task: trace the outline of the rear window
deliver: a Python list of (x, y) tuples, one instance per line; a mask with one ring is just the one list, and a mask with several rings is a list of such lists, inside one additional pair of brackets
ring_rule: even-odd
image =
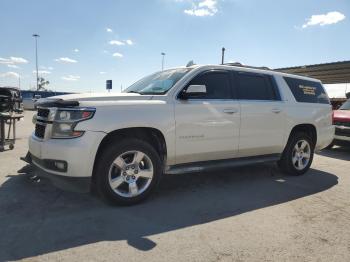
[(297, 102), (315, 103), (330, 104), (329, 99), (321, 83), (312, 81), (294, 78), (288, 77), (284, 77), (284, 79), (287, 83), (295, 98)]

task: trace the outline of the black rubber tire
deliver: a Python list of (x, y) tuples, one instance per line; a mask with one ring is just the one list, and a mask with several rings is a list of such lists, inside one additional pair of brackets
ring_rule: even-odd
[[(111, 144), (104, 149), (98, 160), (95, 171), (96, 184), (98, 192), (101, 196), (111, 204), (122, 205), (127, 206), (136, 204), (144, 200), (153, 192), (154, 192), (158, 185), (159, 184), (163, 169), (162, 166), (162, 162), (157, 152), (150, 144), (145, 141), (138, 139), (130, 138), (126, 138), (121, 141)], [(153, 178), (149, 186), (144, 192), (139, 195), (135, 197), (123, 197), (119, 195), (113, 191), (109, 184), (108, 175), (109, 169), (113, 161), (120, 155), (125, 152), (134, 150), (136, 150), (146, 153), (151, 160), (154, 170)]]
[[(305, 174), (309, 169), (312, 163), (314, 154), (314, 147), (315, 147), (313, 142), (309, 135), (303, 132), (297, 132), (293, 134), (292, 134), (284, 150), (281, 158), (277, 163), (282, 172), (293, 176), (297, 176)], [(303, 139), (305, 140), (309, 143), (311, 151), (310, 154), (310, 160), (308, 164), (304, 169), (300, 170), (296, 169), (292, 162), (292, 157), (293, 149), (298, 141), (302, 140)]]

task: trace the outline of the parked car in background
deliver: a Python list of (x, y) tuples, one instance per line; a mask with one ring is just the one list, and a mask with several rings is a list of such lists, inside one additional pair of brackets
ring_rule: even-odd
[(221, 167), (227, 167), (272, 161), (277, 161), (279, 167), (286, 173), (292, 175), (301, 175), (308, 171), (312, 162), (314, 151), (322, 149), (329, 145), (333, 139), (332, 110), (329, 99), (320, 81), (315, 79), (272, 71), (225, 65), (207, 65), (170, 69), (155, 73), (140, 80), (119, 94), (77, 94), (55, 97), (44, 100), (38, 105), (35, 130), (29, 140), (29, 154), (27, 159), (35, 165), (43, 175), (59, 181), (81, 182), (86, 185), (92, 184), (103, 197), (116, 204), (131, 205), (143, 200), (155, 190), (163, 173), (183, 173)]
[(350, 99), (348, 99), (338, 110), (334, 110), (333, 113), (333, 123), (335, 126), (335, 136), (333, 142), (326, 148), (330, 148), (334, 146), (332, 145), (346, 145), (350, 146)]
[(39, 99), (60, 95), (69, 94), (71, 93), (65, 92), (61, 92), (45, 91), (41, 91), (25, 90), (21, 90), (21, 94), (23, 99), (23, 105), (24, 109), (29, 110), (37, 109), (36, 108), (35, 104)]

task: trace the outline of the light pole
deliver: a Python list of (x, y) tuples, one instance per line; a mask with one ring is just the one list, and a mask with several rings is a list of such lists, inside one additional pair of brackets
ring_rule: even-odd
[(37, 44), (37, 38), (40, 37), (38, 34), (34, 34), (32, 35), (35, 39), (35, 45), (36, 61), (36, 78), (37, 92), (39, 89), (39, 85), (38, 81), (39, 83), (38, 72), (38, 59)]
[(162, 72), (164, 69), (164, 65), (165, 55), (167, 55), (163, 52), (161, 53), (162, 57)]

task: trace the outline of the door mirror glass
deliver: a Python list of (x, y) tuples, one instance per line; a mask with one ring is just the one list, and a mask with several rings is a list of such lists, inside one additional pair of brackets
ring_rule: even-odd
[(191, 95), (197, 95), (206, 94), (206, 86), (204, 85), (192, 85), (188, 86), (188, 87), (186, 91), (186, 94)]
[(181, 97), (182, 99), (186, 99), (188, 98), (200, 96), (206, 94), (206, 86), (204, 85), (189, 85), (187, 89), (183, 92)]

